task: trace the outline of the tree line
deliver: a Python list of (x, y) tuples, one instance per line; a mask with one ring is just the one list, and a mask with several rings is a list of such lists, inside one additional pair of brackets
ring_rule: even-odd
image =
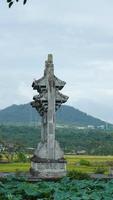
[[(92, 155), (113, 155), (113, 131), (97, 130), (98, 129), (90, 130), (86, 129), (82, 130), (78, 130), (74, 128), (68, 127), (70, 128), (57, 128), (56, 131), (56, 138), (59, 142), (65, 153), (75, 153), (78, 151), (80, 151), (84, 150), (87, 154)], [(40, 127), (17, 126), (9, 126), (1, 125), (0, 128), (0, 143), (8, 144), (16, 146), (22, 149), (35, 148), (36, 148), (37, 144), (40, 140), (40, 135), (41, 131)]]

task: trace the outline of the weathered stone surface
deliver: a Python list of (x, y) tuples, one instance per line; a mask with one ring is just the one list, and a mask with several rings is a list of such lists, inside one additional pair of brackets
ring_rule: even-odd
[(56, 160), (62, 158), (63, 158), (64, 155), (63, 152), (60, 147), (58, 142), (55, 140), (55, 147), (54, 154), (55, 152), (54, 158), (50, 158), (48, 155), (47, 146), (48, 145), (46, 141), (45, 143), (40, 142), (38, 145), (37, 149), (35, 151), (34, 155), (36, 155), (38, 157), (43, 158)]
[(59, 92), (64, 86), (66, 83), (63, 81), (57, 78), (54, 74), (54, 70), (53, 59), (51, 54), (48, 55), (48, 59), (49, 60), (45, 61), (45, 66), (44, 75), (41, 79), (37, 80), (34, 81), (32, 85), (33, 89), (40, 93), (39, 94), (34, 96), (33, 99), (35, 101), (31, 102), (31, 104), (38, 111), (42, 118), (41, 138), (41, 142), (38, 145), (31, 160), (31, 174), (42, 178), (47, 177), (61, 177), (65, 175), (66, 175), (66, 163), (63, 157), (63, 152), (60, 147), (58, 142), (55, 139), (55, 114), (56, 110), (58, 110), (62, 103), (65, 103), (68, 99), (68, 97), (64, 95)]
[(57, 162), (49, 162), (51, 163), (47, 162), (45, 163), (41, 162), (39, 163), (33, 162), (31, 162), (31, 174), (34, 176), (38, 176), (38, 178), (58, 178), (62, 177), (66, 175), (66, 163), (64, 162), (65, 163), (61, 162), (63, 163)]

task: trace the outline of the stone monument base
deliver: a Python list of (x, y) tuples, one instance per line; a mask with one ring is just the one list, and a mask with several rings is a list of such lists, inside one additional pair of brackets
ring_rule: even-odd
[(63, 157), (63, 159), (55, 160), (51, 160), (39, 158), (35, 156), (34, 155), (31, 159), (31, 167), (30, 172), (33, 177), (35, 177), (43, 179), (56, 179), (61, 178), (65, 176), (66, 176), (66, 165), (67, 163)]

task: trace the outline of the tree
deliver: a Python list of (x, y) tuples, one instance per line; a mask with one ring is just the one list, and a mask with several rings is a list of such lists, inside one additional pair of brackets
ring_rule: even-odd
[[(9, 8), (16, 2), (19, 2), (19, 0), (7, 0), (7, 1)], [(24, 5), (26, 4), (27, 0), (22, 0)]]
[(15, 145), (13, 144), (8, 143), (7, 145), (6, 143), (6, 147), (4, 153), (4, 154), (8, 162), (13, 162), (13, 161), (16, 151)]
[(26, 162), (27, 160), (26, 154), (23, 152), (18, 152), (17, 155), (17, 161), (20, 162)]
[(3, 158), (2, 154), (0, 154), (0, 162), (1, 162)]

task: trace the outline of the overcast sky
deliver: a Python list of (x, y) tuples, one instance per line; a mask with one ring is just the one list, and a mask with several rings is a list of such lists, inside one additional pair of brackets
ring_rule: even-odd
[(31, 101), (34, 93), (32, 90), (31, 85), (34, 78), (38, 79), (43, 75), (44, 63), (48, 53), (52, 53), (54, 57), (55, 73), (57, 77), (67, 82), (67, 84), (62, 91), (62, 93), (70, 97), (67, 103), (68, 104), (73, 106), (92, 115), (113, 123), (113, 0), (35, 0), (28, 0), (27, 6), (22, 6), (22, 2), (16, 4), (10, 9), (8, 9), (8, 4), (3, 0), (0, 3), (0, 110), (12, 104), (23, 104)]

